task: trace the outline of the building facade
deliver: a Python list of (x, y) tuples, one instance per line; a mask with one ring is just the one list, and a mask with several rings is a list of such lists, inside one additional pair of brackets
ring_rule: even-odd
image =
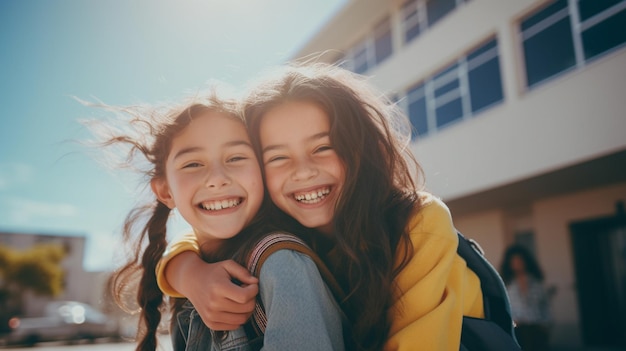
[(426, 187), (445, 201), (450, 208), (457, 228), (480, 242), (492, 263), (499, 268), (504, 250), (513, 243), (523, 244), (534, 252), (543, 269), (547, 284), (556, 289), (551, 304), (553, 316), (552, 345), (566, 347), (612, 347), (626, 350), (626, 229), (625, 203), (626, 198), (626, 0), (350, 0), (295, 54), (294, 59), (316, 57), (322, 61), (337, 63), (355, 72), (370, 76), (371, 81), (404, 109), (413, 126), (412, 150), (424, 168)]
[(23, 313), (27, 316), (37, 316), (41, 314), (47, 302), (51, 300), (69, 300), (87, 303), (102, 310), (104, 306), (104, 296), (106, 284), (110, 272), (86, 272), (83, 267), (85, 248), (85, 236), (48, 235), (25, 233), (0, 232), (0, 245), (19, 250), (25, 250), (39, 244), (56, 244), (65, 248), (66, 255), (61, 264), (64, 274), (63, 291), (59, 296), (51, 297), (34, 295), (29, 291), (25, 291), (23, 295), (24, 304)]

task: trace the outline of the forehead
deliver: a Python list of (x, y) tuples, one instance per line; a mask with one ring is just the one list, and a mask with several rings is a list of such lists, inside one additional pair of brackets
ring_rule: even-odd
[(290, 101), (274, 107), (264, 114), (260, 124), (261, 142), (265, 143), (270, 139), (280, 139), (317, 134), (324, 131), (328, 132), (330, 128), (330, 121), (328, 115), (318, 104), (307, 101)]
[(189, 125), (182, 130), (179, 134), (174, 137), (172, 144), (172, 150), (191, 144), (197, 144), (206, 147), (216, 147), (234, 140), (244, 140), (249, 142), (249, 138), (245, 126), (242, 121), (224, 113), (212, 112), (203, 113), (193, 118)]

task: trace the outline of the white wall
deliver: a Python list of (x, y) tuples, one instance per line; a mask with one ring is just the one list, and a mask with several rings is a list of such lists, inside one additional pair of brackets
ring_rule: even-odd
[[(474, 0), (453, 11), (413, 41), (395, 47), (393, 55), (366, 74), (373, 76), (371, 82), (384, 91), (395, 93), (406, 89), (449, 64), (491, 37), (497, 34), (504, 93), (504, 102), (469, 119), (456, 123), (421, 139), (413, 145), (413, 151), (424, 167), (428, 188), (440, 196), (450, 200), (582, 162), (626, 148), (626, 139), (623, 132), (626, 128), (626, 49), (618, 50), (573, 71), (566, 72), (541, 84), (530, 91), (526, 90), (522, 51), (518, 36), (519, 19), (548, 1), (544, 0)], [(348, 3), (295, 57), (329, 49), (345, 49), (351, 46), (374, 26), (380, 18), (390, 14), (395, 18), (393, 29), (396, 43), (400, 42), (397, 34), (402, 31), (400, 9), (403, 1), (352, 0)]]
[(547, 284), (557, 287), (557, 293), (552, 305), (555, 321), (559, 326), (555, 331), (554, 338), (562, 344), (571, 344), (580, 343), (579, 334), (579, 314), (575, 283), (574, 261), (569, 226), (573, 222), (589, 220), (601, 217), (613, 216), (615, 212), (615, 205), (617, 201), (626, 201), (626, 183), (537, 201), (533, 205), (534, 226), (537, 245), (537, 257), (544, 270)]
[(626, 52), (623, 50), (595, 62), (579, 71), (571, 72), (527, 93), (518, 100), (505, 103), (489, 110), (470, 121), (458, 123), (441, 131), (434, 137), (426, 137), (414, 145), (414, 153), (425, 169), (428, 187), (442, 197), (454, 198), (537, 175), (588, 160), (626, 148), (624, 133), (626, 126)]
[(492, 264), (497, 269), (499, 269), (503, 253), (507, 245), (504, 238), (505, 230), (505, 222), (502, 210), (498, 209), (460, 217), (454, 217), (454, 223), (457, 229), (467, 237), (476, 240), (485, 252), (485, 256)]

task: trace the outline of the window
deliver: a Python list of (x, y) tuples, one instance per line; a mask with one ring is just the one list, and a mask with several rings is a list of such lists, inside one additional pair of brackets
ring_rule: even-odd
[(369, 69), (368, 60), (369, 62), (368, 55), (367, 43), (363, 42), (356, 47), (353, 54), (353, 71), (356, 73), (361, 74), (365, 72)]
[(385, 18), (376, 28), (374, 32), (375, 36), (374, 43), (375, 56), (375, 60), (376, 64), (379, 64), (392, 54), (393, 47), (392, 43), (392, 39), (391, 24), (389, 18)]
[(344, 67), (351, 70), (356, 73), (363, 74), (383, 61), (393, 53), (393, 42), (390, 18), (386, 17), (360, 42), (346, 53)]
[(470, 98), (471, 112), (475, 113), (492, 105), (503, 100), (503, 95), (499, 61), (497, 47), (497, 40), (493, 39), (481, 47), (471, 52), (467, 56), (468, 80)]
[(412, 139), (420, 135), (424, 135), (428, 132), (428, 128), (426, 104), (426, 98), (424, 84), (420, 83), (407, 91), (408, 113), (409, 119), (413, 128)]
[(405, 2), (401, 10), (401, 14), (404, 33), (404, 39), (405, 43), (410, 41), (420, 35), (420, 34), (453, 11), (457, 7), (470, 0), (410, 0)]
[(463, 108), (461, 99), (461, 95), (458, 64), (453, 64), (437, 74), (432, 78), (434, 103), (435, 107), (435, 114), (436, 126), (439, 128), (447, 124), (455, 121), (459, 119), (463, 116)]
[(420, 3), (416, 0), (412, 0), (404, 4), (402, 11), (403, 15), (404, 41), (408, 42), (418, 36), (422, 31), (422, 27), (426, 28), (423, 14), (423, 10), (421, 10), (422, 3)]
[(428, 22), (429, 26), (433, 25), (453, 10), (454, 10), (457, 4), (456, 0), (431, 0), (426, 3), (427, 11)]
[(502, 101), (503, 97), (498, 50), (498, 41), (494, 38), (460, 58), (455, 62), (417, 84), (406, 91), (406, 107), (408, 116), (413, 128), (413, 138), (426, 135), (453, 123), (470, 117)]
[(582, 34), (582, 43), (584, 50), (584, 56), (586, 60), (591, 59), (625, 43), (626, 41), (626, 1), (607, 0), (599, 1), (580, 0), (579, 6)]
[(527, 86), (531, 87), (569, 69), (581, 66), (587, 61), (622, 45), (626, 42), (626, 0), (557, 0), (550, 3), (545, 7), (523, 19), (520, 25), (521, 39), (523, 47), (526, 69)]
[(569, 15), (567, 0), (560, 0), (522, 22), (521, 26), (523, 30), (522, 34), (523, 40), (524, 55), (526, 66), (526, 79), (529, 87), (576, 65), (574, 46)]

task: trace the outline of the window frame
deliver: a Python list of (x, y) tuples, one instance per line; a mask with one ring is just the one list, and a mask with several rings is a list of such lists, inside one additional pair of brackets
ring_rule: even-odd
[[(505, 101), (506, 97), (504, 90), (500, 49), (500, 43), (496, 35), (494, 34), (473, 47), (458, 58), (417, 82), (402, 91), (402, 106), (410, 122), (411, 119), (410, 106), (421, 98), (425, 98), (426, 123), (427, 129), (423, 134), (412, 133), (412, 141), (436, 133), (447, 127), (472, 118)], [(479, 67), (493, 59), (497, 60), (500, 79), (499, 86), (501, 93), (501, 98), (473, 111), (471, 103), (471, 96), (469, 74), (473, 69)], [(438, 126), (437, 109), (458, 100), (461, 102), (462, 113), (460, 117)], [(436, 90), (456, 80), (459, 85), (437, 96)], [(487, 49), (468, 60), (469, 55), (491, 44), (495, 42), (494, 46)], [(411, 121), (412, 130), (416, 128)]]
[[(522, 23), (533, 16), (537, 15), (559, 0), (552, 0), (544, 2), (539, 6), (532, 9), (519, 18), (517, 25), (517, 33), (518, 43), (521, 60), (521, 67), (524, 73), (521, 78), (524, 89), (529, 91), (571, 72), (577, 70), (598, 59), (621, 49), (626, 46), (626, 42), (618, 45), (589, 58), (585, 57), (584, 45), (582, 35), (586, 30), (590, 29), (615, 15), (626, 10), (626, 0), (623, 0), (597, 13), (586, 19), (581, 21), (580, 10), (578, 0), (565, 0), (566, 6), (563, 8), (525, 29), (522, 29)], [(528, 76), (528, 64), (526, 61), (525, 41), (543, 32), (560, 21), (565, 18), (569, 18), (570, 26), (570, 33), (573, 45), (575, 64), (529, 85)]]

